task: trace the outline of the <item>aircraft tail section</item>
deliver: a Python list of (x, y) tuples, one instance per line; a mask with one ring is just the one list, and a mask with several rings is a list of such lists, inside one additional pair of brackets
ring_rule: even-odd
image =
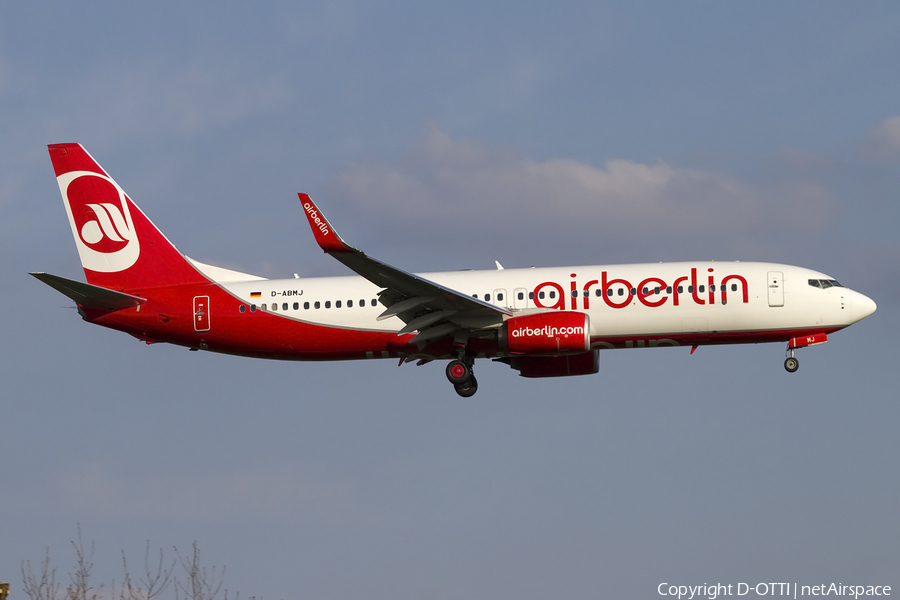
[(187, 262), (185, 258), (131, 200), (124, 191), (79, 144), (53, 144), (48, 148), (81, 261), (88, 283), (110, 289), (125, 291), (159, 286), (207, 282), (205, 278)]

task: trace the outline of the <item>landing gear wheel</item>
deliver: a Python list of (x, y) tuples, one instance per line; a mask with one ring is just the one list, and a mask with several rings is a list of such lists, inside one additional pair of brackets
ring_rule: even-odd
[(478, 386), (476, 378), (470, 375), (468, 380), (461, 384), (456, 384), (454, 387), (457, 394), (464, 398), (472, 397), (477, 391)]
[(446, 375), (449, 381), (457, 387), (457, 391), (459, 391), (459, 386), (463, 385), (472, 378), (472, 372), (470, 367), (463, 360), (452, 360), (447, 366), (446, 371)]
[(787, 358), (784, 363), (784, 367), (788, 373), (792, 373), (796, 372), (799, 368), (799, 360), (792, 356)]

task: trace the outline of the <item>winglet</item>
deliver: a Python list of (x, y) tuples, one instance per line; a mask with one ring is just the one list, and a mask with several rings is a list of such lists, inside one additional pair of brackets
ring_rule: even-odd
[(299, 193), (299, 197), (313, 233), (318, 244), (326, 253), (339, 252), (343, 253), (356, 252), (358, 251), (351, 247), (344, 242), (307, 194)]

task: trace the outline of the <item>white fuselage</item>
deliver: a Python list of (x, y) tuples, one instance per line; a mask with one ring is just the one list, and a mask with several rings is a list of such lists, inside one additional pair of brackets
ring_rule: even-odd
[[(836, 331), (870, 315), (875, 305), (863, 295), (841, 286), (810, 286), (810, 281), (834, 281), (830, 276), (809, 269), (773, 263), (717, 262), (683, 262), (424, 273), (423, 278), (521, 314), (552, 310), (573, 310), (590, 315), (590, 334), (594, 347), (618, 347), (616, 340), (655, 338), (674, 341), (686, 334), (748, 334), (813, 330)], [(398, 331), (405, 325), (398, 317), (376, 322), (384, 307), (376, 301), (379, 288), (359, 276), (305, 279), (261, 280), (249, 282), (218, 282), (238, 300), (263, 310), (316, 325), (372, 331)]]

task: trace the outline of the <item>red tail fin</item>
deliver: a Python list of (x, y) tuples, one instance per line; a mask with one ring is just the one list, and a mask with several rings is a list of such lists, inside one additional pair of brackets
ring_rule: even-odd
[(48, 148), (87, 281), (92, 284), (123, 291), (167, 285), (202, 282), (206, 281), (131, 200), (122, 189), (79, 144), (53, 144)]

